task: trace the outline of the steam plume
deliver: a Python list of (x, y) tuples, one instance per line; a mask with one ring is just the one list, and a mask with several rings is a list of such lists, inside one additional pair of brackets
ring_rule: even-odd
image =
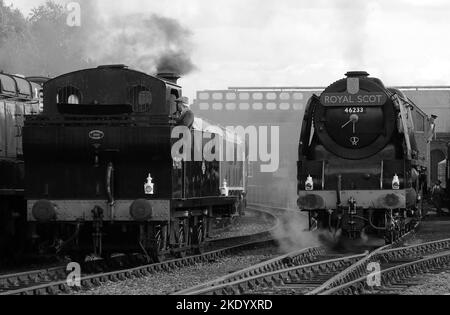
[(67, 1), (62, 4), (58, 4), (50, 1), (36, 9), (25, 22), (26, 28), (18, 32), (9, 32), (0, 45), (0, 70), (12, 73), (20, 73), (26, 75), (44, 75), (55, 76), (68, 72), (101, 64), (123, 63), (135, 69), (148, 73), (155, 73), (159, 70), (176, 72), (184, 76), (196, 68), (190, 56), (193, 48), (191, 32), (174, 19), (160, 16), (155, 14), (137, 14), (116, 16), (103, 14), (94, 1), (86, 0), (77, 0), (81, 7), (81, 27), (69, 27), (66, 22), (68, 13), (65, 8)]
[(134, 14), (127, 16), (107, 16), (100, 20), (96, 19), (101, 14), (95, 14), (96, 10), (90, 9), (86, 19), (96, 22), (96, 30), (93, 34), (90, 29), (85, 29), (87, 37), (87, 44), (84, 48), (84, 54), (98, 63), (125, 63), (131, 67), (151, 73), (162, 71), (171, 71), (183, 75), (185, 75), (196, 69), (190, 57), (192, 51), (191, 32), (174, 19), (155, 15)]
[(343, 56), (349, 67), (355, 69), (365, 64), (366, 58), (365, 44), (368, 39), (368, 32), (367, 30), (369, 14), (369, 6), (367, 1), (362, 1), (342, 0), (336, 2), (336, 8), (339, 22), (337, 26), (342, 35), (339, 39), (339, 44), (343, 46)]
[(282, 217), (280, 226), (273, 232), (273, 235), (277, 240), (279, 244), (282, 251), (288, 253), (299, 249), (319, 246), (320, 242), (318, 238), (318, 235), (309, 231), (308, 221), (307, 217), (303, 216), (296, 212), (288, 212)]

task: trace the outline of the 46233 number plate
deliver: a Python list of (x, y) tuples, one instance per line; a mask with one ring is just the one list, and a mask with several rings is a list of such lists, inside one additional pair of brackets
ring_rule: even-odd
[(348, 114), (352, 114), (365, 113), (366, 111), (367, 110), (363, 107), (348, 107), (344, 109), (344, 112)]

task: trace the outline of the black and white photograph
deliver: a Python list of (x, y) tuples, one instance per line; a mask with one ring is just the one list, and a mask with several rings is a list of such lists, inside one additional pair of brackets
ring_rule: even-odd
[(445, 0), (69, 0), (0, 0), (0, 295), (150, 296), (152, 305), (164, 305), (168, 311), (197, 313), (249, 311), (262, 312), (274, 311), (312, 295), (450, 296), (450, 28), (450, 2)]

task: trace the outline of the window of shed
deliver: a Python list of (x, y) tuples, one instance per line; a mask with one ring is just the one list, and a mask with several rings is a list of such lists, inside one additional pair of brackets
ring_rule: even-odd
[(261, 103), (254, 103), (253, 105), (253, 109), (256, 110), (262, 110), (263, 108), (263, 104)]
[(221, 93), (214, 93), (213, 95), (213, 99), (216, 100), (222, 100), (223, 98), (223, 94)]
[(267, 103), (266, 107), (268, 111), (269, 110), (276, 110), (277, 108), (277, 104), (275, 103)]
[(303, 100), (304, 98), (304, 97), (303, 93), (297, 93), (299, 92), (293, 94), (294, 101), (295, 100)]
[(202, 110), (209, 110), (210, 108), (210, 104), (208, 103), (200, 103), (199, 105), (199, 109)]
[(272, 92), (266, 94), (266, 99), (268, 100), (272, 100), (272, 101), (277, 99), (277, 94)]
[(280, 99), (286, 101), (286, 100), (290, 100), (291, 96), (291, 94), (286, 92), (284, 92), (280, 94)]
[(237, 96), (236, 93), (232, 92), (234, 93), (227, 93), (226, 95), (226, 99), (228, 100), (232, 100), (230, 101), (235, 100), (236, 100)]
[(254, 100), (262, 100), (264, 96), (263, 93), (257, 92), (259, 93), (253, 93), (253, 95), (252, 95)]
[(206, 92), (202, 92), (197, 95), (199, 95), (199, 99), (202, 100), (208, 100), (210, 98), (210, 94)]
[(231, 111), (236, 110), (237, 106), (237, 104), (235, 103), (227, 103), (226, 105), (226, 109)]
[(290, 104), (288, 103), (281, 103), (280, 105), (280, 109), (283, 110), (289, 110), (290, 108)]
[(223, 110), (223, 104), (221, 103), (214, 103), (213, 106), (212, 106), (214, 110)]
[(250, 98), (250, 94), (248, 93), (240, 93), (239, 95), (239, 99), (242, 100), (249, 100)]
[(249, 110), (250, 108), (250, 104), (248, 103), (240, 103), (239, 106), (240, 110)]

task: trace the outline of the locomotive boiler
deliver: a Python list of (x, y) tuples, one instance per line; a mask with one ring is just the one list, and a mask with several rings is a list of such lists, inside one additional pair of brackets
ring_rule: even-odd
[(365, 72), (348, 72), (345, 78), (330, 85), (320, 96), (314, 95), (309, 101), (304, 115), (299, 147), (298, 176), (298, 207), (309, 214), (309, 225), (311, 230), (320, 229), (327, 230), (349, 238), (355, 239), (364, 234), (373, 234), (384, 238), (388, 244), (404, 234), (421, 216), (421, 202), (423, 193), (427, 188), (427, 181), (423, 181), (429, 167), (429, 147), (430, 121), (426, 114), (400, 91), (385, 87), (381, 80), (371, 77)]
[[(245, 197), (246, 171), (245, 157), (231, 161), (204, 159), (208, 141), (217, 136), (217, 132), (211, 130), (206, 123), (194, 118), (192, 112), (180, 106), (183, 91), (177, 83), (178, 76), (169, 73), (152, 76), (117, 64), (67, 73), (44, 84), (44, 110), (40, 116), (28, 116), (23, 130), (26, 178), (26, 193), (28, 218), (40, 248), (83, 258), (87, 255), (109, 257), (117, 253), (140, 253), (154, 261), (162, 260), (168, 254), (184, 255), (188, 250), (201, 251), (205, 243), (212, 219), (236, 216), (242, 211)], [(180, 139), (172, 137), (173, 129), (184, 126), (193, 140), (182, 158), (173, 156), (172, 149)], [(225, 149), (240, 153), (244, 142), (224, 132)]]

